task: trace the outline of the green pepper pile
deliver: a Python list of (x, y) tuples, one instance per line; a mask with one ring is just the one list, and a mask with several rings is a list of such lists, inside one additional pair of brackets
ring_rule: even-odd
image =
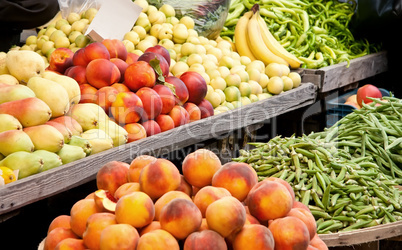
[(315, 69), (343, 62), (345, 62), (349, 65), (350, 60), (359, 57), (372, 53), (377, 52), (381, 49), (381, 45), (375, 44), (370, 44), (367, 40), (361, 39), (355, 39), (348, 27), (356, 8), (356, 1), (340, 2), (336, 0), (316, 0), (312, 1), (306, 0), (233, 0), (231, 3), (228, 16), (220, 36), (232, 38), (233, 40), (234, 29), (238, 19), (256, 3), (260, 5), (260, 14), (265, 20), (271, 32), (281, 45), (304, 62), (302, 67), (306, 68)]

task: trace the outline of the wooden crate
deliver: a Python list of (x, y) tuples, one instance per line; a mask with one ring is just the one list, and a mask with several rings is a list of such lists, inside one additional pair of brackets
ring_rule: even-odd
[(299, 87), (270, 98), (223, 113), (184, 125), (174, 129), (130, 143), (113, 148), (68, 164), (63, 165), (57, 168), (33, 175), (6, 185), (0, 188), (0, 215), (6, 214), (24, 206), (88, 182), (95, 179), (97, 171), (106, 163), (113, 160), (129, 162), (138, 155), (147, 154), (158, 156), (180, 149), (187, 146), (213, 138), (222, 139), (221, 136), (235, 130), (245, 128), (251, 125), (260, 123), (284, 113), (301, 108), (314, 103), (317, 94), (315, 85), (311, 83), (303, 83)]
[(302, 73), (302, 82), (309, 82), (313, 83), (318, 87), (318, 91), (323, 93), (338, 89), (348, 85), (388, 71), (388, 63), (387, 52), (383, 51), (350, 60), (350, 65), (348, 68), (346, 62), (317, 69), (305, 69)]

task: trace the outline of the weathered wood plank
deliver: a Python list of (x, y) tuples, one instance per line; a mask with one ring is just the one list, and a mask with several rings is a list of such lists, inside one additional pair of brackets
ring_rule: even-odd
[(136, 156), (143, 154), (162, 155), (208, 139), (215, 138), (219, 139), (221, 135), (253, 124), (259, 123), (282, 114), (314, 103), (316, 96), (316, 87), (311, 83), (304, 83), (297, 88), (258, 102), (204, 119), (134, 142), (123, 145), (47, 171), (14, 182), (0, 188), (0, 215), (80, 185), (95, 179), (97, 171), (107, 162), (114, 160), (129, 162)]
[(329, 234), (320, 234), (320, 238), (326, 243), (328, 247), (343, 246), (347, 246), (356, 245), (364, 243), (386, 239), (402, 235), (402, 221), (397, 221), (399, 222), (395, 222), (387, 224), (375, 226), (367, 228), (359, 229), (353, 231)]

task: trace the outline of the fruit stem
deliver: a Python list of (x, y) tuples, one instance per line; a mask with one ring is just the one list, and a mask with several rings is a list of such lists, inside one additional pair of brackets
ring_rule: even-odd
[(254, 14), (258, 11), (259, 11), (259, 4), (254, 4), (252, 8), (250, 9), (252, 10)]

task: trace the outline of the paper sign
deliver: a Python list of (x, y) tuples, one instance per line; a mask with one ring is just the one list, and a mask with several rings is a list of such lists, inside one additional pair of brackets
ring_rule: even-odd
[(95, 41), (100, 42), (105, 39), (116, 39), (123, 40), (125, 34), (131, 30), (139, 16), (143, 8), (136, 4), (135, 4), (130, 0), (103, 0), (101, 6), (96, 15), (89, 26), (85, 34), (91, 37)]

